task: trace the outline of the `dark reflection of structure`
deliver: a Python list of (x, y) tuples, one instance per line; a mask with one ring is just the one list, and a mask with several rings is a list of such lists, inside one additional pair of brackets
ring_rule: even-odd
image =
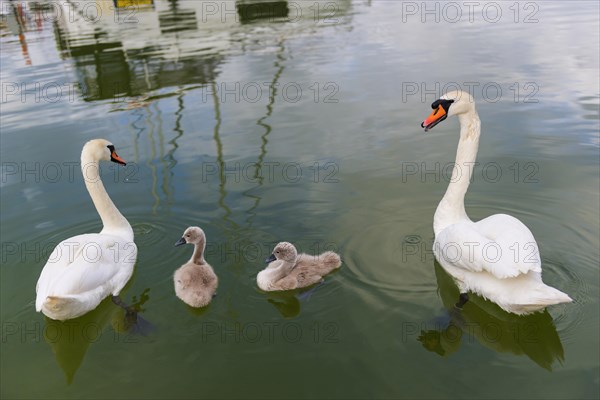
[(93, 45), (73, 46), (64, 47), (60, 49), (67, 52), (74, 58), (77, 73), (83, 96), (85, 101), (108, 100), (113, 100), (117, 101), (124, 96), (130, 97), (142, 95), (148, 91), (166, 87), (194, 84), (203, 84), (214, 79), (216, 66), (221, 62), (220, 56), (171, 60), (167, 60), (147, 55), (162, 52), (157, 48), (144, 48), (124, 52), (120, 42), (104, 43), (99, 42)]
[(76, 61), (76, 69), (84, 99), (89, 101), (103, 99), (116, 99), (123, 96), (131, 96), (133, 93), (129, 68), (125, 55), (120, 42), (102, 42), (100, 39), (103, 33), (99, 32), (94, 34), (97, 43), (87, 45), (70, 47), (70, 54)]
[(176, 60), (170, 60), (148, 54), (160, 54), (164, 51), (159, 47), (153, 47), (128, 51), (127, 55), (132, 73), (132, 86), (135, 90), (134, 95), (140, 95), (149, 91), (167, 87), (175, 87), (193, 84), (205, 84), (212, 81), (217, 77), (216, 68), (221, 63), (222, 59), (219, 55), (181, 58)]
[[(119, 102), (125, 98), (145, 96), (148, 92), (168, 87), (183, 87), (189, 85), (204, 85), (215, 81), (219, 65), (223, 62), (223, 50), (238, 45), (237, 40), (225, 44), (220, 38), (213, 43), (208, 39), (216, 31), (222, 34), (227, 31), (235, 32), (239, 28), (234, 25), (226, 25), (219, 19), (200, 24), (198, 20), (202, 7), (200, 2), (186, 2), (183, 9), (177, 0), (169, 0), (169, 8), (156, 14), (153, 0), (113, 0), (117, 15), (126, 14), (129, 7), (135, 7), (135, 18), (149, 28), (154, 24), (155, 28), (134, 30), (125, 22), (114, 23), (107, 17), (94, 24), (86, 20), (85, 2), (69, 2), (69, 7), (53, 20), (57, 45), (63, 57), (74, 59), (76, 74), (85, 101), (110, 100)], [(294, 23), (281, 24), (277, 36), (284, 39), (288, 24), (292, 33), (302, 26), (314, 27), (314, 20), (306, 16), (310, 10), (303, 10), (302, 16), (308, 18), (304, 22), (297, 16), (291, 16), (292, 11), (287, 1), (240, 0), (235, 3), (241, 25), (252, 22), (272, 23), (277, 22), (286, 22), (293, 18)], [(343, 24), (342, 16), (348, 15), (351, 5), (350, 1), (336, 1), (320, 6), (323, 10), (323, 26)], [(159, 40), (137, 41), (123, 35), (153, 36), (158, 30), (162, 35)], [(311, 7), (298, 2), (295, 7)], [(244, 49), (246, 40), (238, 44)], [(201, 34), (200, 28), (206, 32)]]
[[(213, 137), (216, 147), (217, 159), (219, 174), (219, 197), (218, 202), (219, 206), (224, 212), (222, 219), (225, 225), (232, 229), (229, 231), (225, 230), (228, 242), (233, 243), (237, 242), (237, 237), (239, 230), (238, 224), (231, 218), (232, 212), (231, 208), (227, 205), (226, 201), (227, 193), (226, 188), (225, 161), (223, 151), (223, 144), (220, 131), (222, 120), (220, 106), (220, 101), (217, 90), (216, 82), (210, 82), (212, 96), (215, 122), (213, 130)], [(230, 317), (237, 320), (239, 316), (234, 305), (233, 293), (230, 291), (225, 294), (224, 301), (226, 302), (228, 310), (227, 312)], [(238, 268), (238, 278), (240, 272)]]
[[(268, 137), (272, 130), (272, 126), (265, 122), (272, 115), (274, 108), (275, 100), (277, 93), (277, 87), (280, 78), (285, 68), (285, 66), (283, 62), (285, 59), (283, 55), (285, 51), (283, 38), (279, 44), (279, 50), (277, 53), (277, 58), (274, 65), (277, 68), (270, 86), (269, 100), (266, 109), (266, 114), (257, 120), (257, 125), (261, 126), (264, 130), (261, 140), (260, 152), (256, 164), (254, 178), (258, 183), (254, 189), (262, 186), (264, 181), (264, 177), (262, 169), (267, 152)], [(254, 199), (254, 203), (251, 208), (247, 211), (248, 215), (247, 222), (250, 227), (252, 220), (256, 214), (254, 211), (260, 204), (261, 197), (253, 195), (247, 191), (243, 194)]]
[(498, 352), (512, 353), (518, 355), (524, 354), (541, 367), (551, 370), (553, 363), (557, 360), (562, 363), (564, 359), (564, 350), (550, 314), (546, 311), (525, 316), (520, 316), (503, 311), (496, 305), (482, 298), (470, 294), (470, 299), (461, 310), (456, 309), (454, 305), (460, 292), (451, 278), (436, 261), (435, 270), (440, 294), (443, 303), (449, 313), (449, 320), (444, 323), (438, 323), (436, 329), (423, 331), (418, 339), (426, 349), (445, 357), (450, 355), (458, 350), (462, 341), (474, 338), (483, 345)]
[(237, 224), (229, 218), (233, 212), (231, 210), (227, 205), (225, 201), (227, 194), (226, 188), (225, 163), (223, 153), (223, 146), (220, 134), (220, 128), (222, 123), (220, 107), (220, 103), (217, 92), (216, 84), (213, 80), (211, 83), (211, 88), (214, 106), (215, 118), (215, 125), (213, 131), (213, 137), (215, 142), (217, 154), (217, 161), (219, 165), (219, 205), (225, 212), (223, 220), (232, 224), (233, 228), (237, 228)]
[[(169, 176), (172, 176), (173, 173), (171, 172), (177, 163), (177, 161), (174, 155), (176, 150), (179, 146), (177, 143), (178, 139), (183, 136), (184, 132), (181, 125), (181, 121), (183, 117), (184, 105), (184, 92), (182, 91), (177, 98), (178, 109), (175, 113), (176, 116), (175, 123), (173, 130), (176, 134), (174, 138), (169, 141), (169, 143), (172, 147), (168, 152), (165, 157), (168, 161), (167, 168), (169, 172)], [(169, 187), (168, 188), (167, 194), (169, 198), (173, 192), (173, 189), (168, 181), (165, 170), (165, 187)]]
[[(82, 316), (72, 320), (60, 321), (45, 318), (46, 324), (44, 331), (45, 340), (51, 347), (59, 366), (65, 374), (68, 384), (72, 382), (77, 371), (81, 365), (88, 348), (91, 344), (101, 340), (103, 336), (110, 335), (113, 341), (124, 340), (129, 333), (137, 334), (144, 325), (139, 323), (143, 321), (138, 313), (144, 311), (142, 306), (149, 298), (147, 289), (141, 294), (139, 299), (133, 298), (133, 304), (126, 310), (114, 304), (110, 297), (101, 302), (97, 308)], [(110, 322), (113, 328), (113, 332), (107, 332), (106, 328)]]
[[(74, 59), (76, 74), (85, 101), (110, 100), (119, 101), (123, 98), (141, 96), (150, 91), (168, 87), (180, 87), (193, 84), (200, 85), (213, 81), (216, 77), (216, 70), (223, 58), (217, 54), (169, 58), (164, 56), (173, 48), (178, 49), (179, 44), (177, 35), (167, 44), (150, 45), (139, 48), (125, 48), (120, 36), (112, 32), (105, 31), (101, 25), (94, 26), (91, 33), (83, 35), (79, 33), (70, 34), (68, 27), (64, 11), (62, 17), (56, 19), (54, 28), (57, 44), (63, 56)], [(192, 29), (197, 30), (196, 10), (183, 10), (177, 7), (177, 2), (172, 2), (172, 8), (159, 14), (160, 31), (164, 34)]]
[[(84, 11), (85, 3), (71, 2), (68, 10), (63, 10), (60, 18), (54, 19), (54, 28), (57, 45), (63, 58), (73, 58), (75, 74), (85, 101), (109, 100), (116, 104), (112, 111), (130, 110), (141, 118), (133, 126), (138, 131), (135, 140), (137, 153), (139, 140), (145, 142), (142, 132), (147, 133), (153, 145), (153, 155), (161, 158), (164, 163), (162, 186), (169, 198), (171, 169), (176, 163), (177, 140), (183, 135), (181, 120), (188, 105), (184, 103), (187, 91), (212, 85), (216, 118), (214, 137), (217, 148), (217, 162), (224, 167), (223, 145), (220, 136), (220, 116), (217, 79), (226, 49), (240, 45), (243, 50), (246, 40), (239, 41), (235, 39), (226, 43), (220, 38), (230, 31), (237, 38), (236, 31), (246, 29), (234, 24), (225, 24), (218, 17), (200, 25), (198, 19), (203, 8), (200, 2), (184, 2), (168, 0), (168, 9), (156, 13), (153, 0), (112, 0), (120, 14), (126, 17), (128, 8), (135, 7), (135, 18), (146, 28), (132, 29), (125, 23), (113, 23), (110, 17), (93, 24), (86, 20)], [(268, 137), (272, 129), (267, 121), (274, 111), (277, 83), (284, 69), (283, 60), (286, 31), (296, 32), (301, 22), (293, 24), (276, 24), (280, 30), (274, 39), (264, 39), (268, 41), (277, 40), (280, 48), (275, 63), (276, 69), (271, 86), (266, 113), (257, 119), (257, 124), (264, 128), (256, 170), (258, 186), (262, 184), (260, 169), (266, 156)], [(290, 7), (287, 1), (240, 0), (235, 3), (241, 23), (260, 22), (267, 24), (289, 20)], [(154, 118), (163, 116), (156, 100), (177, 96), (175, 138), (163, 140), (161, 125), (156, 128)], [(226, 202), (224, 168), (220, 169), (220, 204), (225, 213), (224, 220), (236, 225), (230, 218), (232, 213)], [(243, 194), (254, 200), (248, 212), (249, 225), (261, 199), (247, 191)], [(347, 15), (351, 2), (341, 1), (334, 5), (336, 16)], [(155, 198), (154, 211), (159, 205), (157, 175), (153, 169), (153, 194)], [(140, 35), (144, 40), (135, 40), (125, 35)], [(205, 40), (216, 34), (217, 41)], [(306, 26), (313, 27), (315, 22), (310, 20)], [(156, 163), (151, 161), (151, 167), (156, 169)]]
[(263, 20), (267, 19), (272, 22), (279, 20), (285, 21), (289, 15), (288, 1), (282, 1), (238, 0), (236, 3), (236, 9), (242, 24), (250, 23), (259, 20)]

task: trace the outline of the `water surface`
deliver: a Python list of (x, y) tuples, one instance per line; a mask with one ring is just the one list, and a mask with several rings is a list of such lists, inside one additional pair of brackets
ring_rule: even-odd
[[(465, 6), (458, 21), (452, 9), (439, 7), (439, 21), (421, 9), (421, 3), (382, 1), (292, 2), (203, 2), (158, 0), (131, 8), (118, 8), (108, 1), (3, 7), (1, 46), (2, 115), (1, 150), (2, 263), (0, 284), (2, 331), (2, 397), (19, 398), (598, 398), (599, 394), (599, 122), (599, 26), (597, 2), (493, 3), (483, 15), (483, 5), (470, 17)], [(515, 317), (480, 299), (467, 304), (462, 314), (452, 310), (458, 291), (431, 255), (433, 213), (446, 188), (458, 138), (458, 122), (450, 119), (425, 135), (419, 125), (442, 90), (456, 85), (473, 90), (483, 127), (478, 163), (465, 203), (474, 220), (502, 211), (518, 217), (532, 230), (541, 250), (545, 282), (571, 295), (575, 301), (529, 317)], [(128, 167), (103, 166), (103, 180), (112, 198), (134, 227), (139, 253), (135, 274), (122, 295), (157, 329), (147, 337), (126, 333), (123, 311), (107, 300), (83, 318), (61, 324), (34, 311), (35, 282), (54, 244), (70, 236), (102, 229), (77, 167), (83, 142), (98, 136), (113, 141)], [(342, 255), (343, 267), (312, 292), (268, 295), (258, 290), (254, 280), (275, 242), (289, 240), (308, 253), (334, 249)], [(206, 310), (192, 310), (174, 296), (172, 272), (190, 257), (190, 247), (172, 247), (188, 225), (201, 225), (209, 238), (206, 257), (221, 279), (217, 297)]]

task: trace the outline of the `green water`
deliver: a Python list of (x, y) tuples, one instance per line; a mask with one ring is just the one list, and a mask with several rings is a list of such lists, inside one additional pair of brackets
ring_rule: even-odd
[[(156, 0), (152, 6), (114, 10), (112, 1), (34, 4), (19, 10), (2, 1), (1, 50), (1, 230), (0, 311), (2, 323), (1, 392), (3, 398), (561, 398), (598, 398), (600, 394), (599, 303), (599, 23), (597, 2), (498, 2), (475, 8), (470, 22), (469, 9), (458, 2), (463, 19), (455, 20), (457, 10), (438, 3), (439, 22), (417, 2), (372, 1), (235, 3)], [(541, 252), (545, 282), (569, 294), (575, 301), (529, 317), (515, 317), (476, 297), (459, 314), (452, 309), (459, 292), (431, 255), (433, 213), (445, 190), (458, 139), (458, 120), (449, 119), (425, 135), (419, 125), (443, 88), (472, 88), (483, 125), (478, 162), (466, 202), (467, 212), (476, 220), (501, 211), (518, 217), (532, 230)], [(70, 236), (102, 229), (77, 167), (83, 142), (98, 136), (112, 141), (128, 167), (104, 165), (103, 179), (110, 196), (134, 228), (139, 252), (135, 273), (122, 295), (156, 329), (146, 337), (127, 332), (122, 311), (108, 300), (82, 318), (60, 324), (35, 312), (35, 283), (54, 244)], [(258, 289), (254, 280), (275, 242), (289, 240), (308, 253), (334, 249), (341, 254), (344, 266), (311, 292), (267, 295)], [(206, 310), (192, 310), (175, 297), (171, 274), (190, 257), (191, 247), (172, 247), (188, 225), (201, 225), (208, 237), (207, 258), (220, 278), (218, 295)]]

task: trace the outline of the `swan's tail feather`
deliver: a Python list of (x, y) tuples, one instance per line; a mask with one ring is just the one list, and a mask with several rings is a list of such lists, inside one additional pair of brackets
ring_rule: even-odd
[(543, 310), (547, 306), (555, 305), (563, 303), (568, 303), (573, 301), (571, 297), (564, 293), (552, 287), (544, 285), (542, 287), (535, 289), (534, 293), (532, 293), (527, 304), (519, 304), (512, 307), (512, 311), (518, 314), (528, 314), (534, 312)]
[(47, 296), (42, 306), (47, 309), (59, 310), (65, 307), (65, 305), (69, 305), (76, 301), (73, 297), (63, 296)]
[(568, 303), (573, 301), (571, 297), (564, 293), (552, 287), (546, 285), (536, 290), (536, 293), (533, 294), (533, 297), (536, 302), (547, 306), (552, 305), (564, 303)]
[(329, 272), (340, 267), (341, 265), (341, 260), (339, 255), (334, 252), (330, 251), (327, 251), (321, 255), (325, 268), (326, 271)]
[(573, 301), (571, 297), (564, 293), (552, 287), (542, 284), (534, 287), (530, 287), (517, 293), (512, 293), (517, 297), (507, 297), (499, 299), (490, 298), (490, 300), (497, 303), (505, 311), (519, 315), (526, 315), (544, 310), (546, 307), (563, 303), (569, 303)]
[[(47, 296), (41, 305), (41, 311), (50, 318), (57, 320), (63, 320), (76, 317), (85, 313), (85, 307), (82, 305), (80, 300), (75, 296), (70, 296), (67, 295), (63, 296)], [(82, 312), (78, 312), (80, 308)]]

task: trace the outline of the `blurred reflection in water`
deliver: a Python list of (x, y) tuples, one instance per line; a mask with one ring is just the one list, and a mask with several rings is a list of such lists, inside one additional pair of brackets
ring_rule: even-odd
[(278, 310), (282, 317), (287, 318), (293, 318), (299, 315), (301, 310), (301, 306), (300, 301), (295, 293), (283, 292), (271, 292), (267, 294), (267, 301), (271, 304)]
[(196, 14), (196, 10), (186, 9), (180, 9), (177, 0), (168, 2), (170, 3), (169, 10), (159, 12), (159, 23), (162, 34), (171, 33), (197, 29)]
[(448, 313), (447, 317), (442, 318), (435, 323), (437, 329), (422, 331), (418, 339), (425, 349), (446, 357), (459, 350), (461, 342), (474, 337), (481, 344), (496, 351), (520, 355), (524, 354), (540, 366), (548, 370), (552, 370), (552, 364), (556, 361), (562, 364), (564, 357), (563, 348), (551, 316), (547, 310), (526, 316), (519, 316), (505, 312), (494, 304), (478, 296), (470, 294), (470, 301), (465, 304), (462, 310), (455, 309), (455, 304), (459, 295), (458, 289), (450, 277), (436, 261), (435, 272), (439, 289), (439, 294)]
[(285, 21), (289, 14), (288, 1), (258, 1), (240, 0), (236, 2), (236, 7), (241, 23), (244, 24), (263, 19), (267, 19), (272, 22), (281, 21)]
[(309, 301), (311, 298), (324, 283), (320, 283), (310, 287), (297, 290), (278, 292), (278, 291), (266, 293), (267, 301), (275, 307), (284, 318), (295, 318), (300, 314), (301, 308), (301, 304)]
[[(109, 297), (102, 301), (96, 309), (78, 318), (65, 321), (58, 321), (45, 317), (44, 339), (51, 347), (59, 366), (63, 371), (69, 385), (72, 383), (76, 373), (79, 368), (90, 345), (98, 341), (104, 336), (109, 337), (115, 341), (124, 340), (124, 335), (133, 334), (149, 334), (152, 326), (137, 314), (145, 311), (142, 307), (149, 299), (148, 288), (138, 298), (133, 297), (133, 303), (125, 309), (114, 304), (113, 300)], [(107, 332), (107, 327), (110, 323), (112, 327), (112, 332)], [(144, 327), (147, 331), (141, 331)]]

